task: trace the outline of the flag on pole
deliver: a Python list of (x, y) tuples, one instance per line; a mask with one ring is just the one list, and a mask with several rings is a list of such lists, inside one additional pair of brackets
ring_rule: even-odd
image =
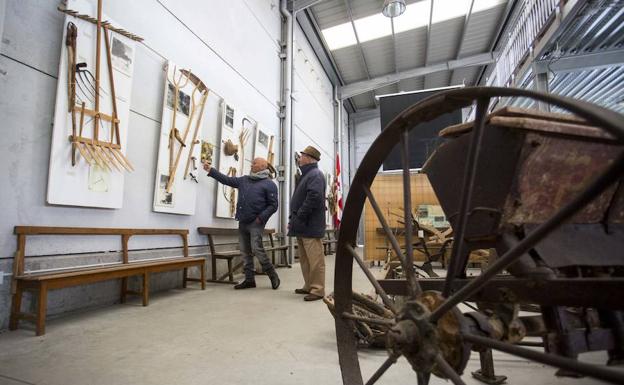
[(332, 193), (334, 200), (334, 211), (333, 216), (334, 228), (338, 229), (340, 225), (342, 214), (343, 204), (342, 199), (341, 176), (341, 171), (339, 154), (336, 154), (335, 174), (334, 181), (332, 188)]

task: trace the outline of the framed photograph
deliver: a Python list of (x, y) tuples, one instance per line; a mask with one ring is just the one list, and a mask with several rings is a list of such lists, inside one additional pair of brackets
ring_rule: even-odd
[(258, 143), (267, 148), (268, 148), (269, 142), (269, 137), (264, 131), (260, 130), (258, 130)]
[[(190, 96), (179, 89), (178, 94), (178, 107), (177, 111), (187, 116), (189, 115), (190, 103)], [(173, 109), (174, 100), (175, 88), (172, 84), (168, 82), (167, 102), (167, 106), (172, 109)]]
[(111, 40), (111, 59), (113, 67), (120, 72), (128, 76), (132, 74), (133, 59), (134, 55), (133, 50), (134, 48), (128, 45), (118, 38), (113, 34)]
[(156, 201), (156, 205), (170, 207), (174, 207), (174, 196), (173, 191), (166, 193), (166, 187), (169, 179), (169, 175), (160, 174), (159, 179), (158, 192)]
[(225, 125), (230, 128), (233, 128), (234, 116), (234, 109), (228, 105), (226, 105), (225, 118)]

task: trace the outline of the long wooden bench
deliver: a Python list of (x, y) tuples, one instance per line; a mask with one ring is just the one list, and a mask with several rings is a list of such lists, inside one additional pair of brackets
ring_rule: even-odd
[[(205, 257), (188, 257), (188, 229), (153, 229), (107, 228), (50, 227), (16, 226), (13, 231), (17, 236), (17, 247), (13, 267), (12, 292), (13, 296), (9, 329), (17, 330), (20, 320), (29, 320), (36, 323), (36, 335), (43, 335), (45, 331), (45, 323), (47, 304), (47, 294), (49, 290), (114, 279), (122, 279), (121, 286), (120, 301), (125, 303), (127, 295), (142, 295), (143, 306), (147, 306), (149, 302), (149, 273), (184, 269), (182, 286), (186, 288), (188, 281), (196, 281), (201, 283), (201, 289), (205, 290)], [(27, 237), (36, 235), (116, 235), (121, 236), (122, 251), (122, 260), (119, 264), (103, 266), (76, 268), (75, 269), (40, 273), (24, 273), (24, 267)], [(183, 244), (183, 257), (161, 258), (150, 260), (129, 261), (128, 254), (128, 241), (132, 235), (179, 235)], [(36, 314), (22, 313), (21, 306), (23, 291), (33, 291), (34, 295), (38, 297)], [(140, 292), (128, 290), (128, 278), (133, 276), (142, 276), (142, 288)], [(188, 267), (199, 266), (200, 278), (188, 278)]]
[[(211, 265), (212, 271), (211, 278), (207, 282), (234, 284), (239, 283), (234, 280), (234, 272), (243, 267), (244, 262), (242, 261), (233, 266), (233, 258), (242, 256), (239, 249), (224, 251), (217, 249), (214, 237), (221, 236), (238, 237), (238, 229), (232, 228), (198, 227), (198, 232), (203, 235), (207, 236), (211, 257)], [(276, 241), (276, 234), (274, 229), (265, 229), (263, 234), (269, 237), (269, 246), (265, 246), (265, 251), (272, 254), (272, 262), (275, 267), (291, 267), (288, 264), (287, 254), (288, 246)], [(217, 276), (217, 260), (225, 260), (229, 270), (221, 276)], [(283, 264), (276, 264), (276, 256), (278, 253), (282, 258)]]

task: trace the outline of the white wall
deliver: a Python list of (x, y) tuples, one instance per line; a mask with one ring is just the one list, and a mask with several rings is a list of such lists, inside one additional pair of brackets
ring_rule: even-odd
[(293, 106), (293, 151), (300, 151), (309, 145), (316, 147), (321, 153), (321, 160), (318, 165), (324, 172), (334, 174), (335, 157), (333, 132), (334, 122), (333, 91), (331, 83), (327, 77), (299, 25), (295, 24), (294, 64), (295, 68), (293, 94), (294, 101)]
[(379, 116), (363, 120), (355, 120), (353, 145), (354, 151), (354, 159), (355, 167), (358, 167), (372, 143), (379, 135), (381, 131), (381, 124)]
[[(136, 171), (126, 176), (123, 209), (115, 210), (52, 206), (45, 202), (50, 143), (64, 14), (57, 11), (57, 0), (0, 0), (0, 10), (6, 1), (0, 57), (0, 128), (2, 135), (0, 142), (0, 210), (0, 269), (9, 273), (16, 244), (13, 225), (115, 227), (189, 228), (191, 245), (201, 245), (207, 242), (194, 231), (197, 226), (236, 227), (236, 221), (214, 218), (215, 182), (201, 174), (196, 216), (156, 213), (152, 211), (153, 189), (156, 165), (164, 83), (163, 66), (167, 59), (192, 70), (214, 91), (261, 123), (269, 130), (279, 135), (278, 102), (280, 95), (280, 60), (278, 56), (281, 22), (278, 0), (203, 1), (199, 0), (109, 0), (104, 3), (104, 12), (126, 29), (145, 38), (144, 44), (137, 44), (136, 51), (127, 152)], [(321, 167), (333, 171), (333, 108), (331, 102), (331, 86), (301, 32), (297, 26), (296, 60), (295, 151), (313, 143), (323, 152)], [(117, 237), (99, 237), (86, 240), (67, 238), (60, 240), (44, 237), (28, 244), (27, 255), (77, 253), (120, 249)], [(169, 237), (136, 237), (129, 246), (134, 249), (178, 246), (178, 239)], [(5, 278), (0, 303), (0, 329), (5, 321), (8, 284)], [(206, 135), (206, 139), (216, 143), (217, 132)], [(275, 214), (268, 226), (276, 227), (278, 216)], [(217, 113), (204, 119), (218, 119)]]

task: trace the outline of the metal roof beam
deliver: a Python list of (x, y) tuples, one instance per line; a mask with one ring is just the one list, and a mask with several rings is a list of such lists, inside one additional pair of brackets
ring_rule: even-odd
[(322, 0), (288, 0), (287, 9), (292, 12), (297, 12), (308, 8), (320, 2)]
[(370, 91), (399, 82), (401, 80), (422, 76), (436, 72), (474, 66), (479, 66), (494, 63), (497, 52), (487, 53), (474, 55), (457, 60), (453, 60), (425, 66), (404, 71), (394, 74), (390, 74), (374, 78), (369, 80), (351, 83), (339, 88), (339, 93), (342, 100)]
[(624, 49), (617, 49), (613, 50), (584, 54), (566, 56), (552, 60), (535, 61), (533, 69), (534, 73), (543, 73), (550, 72), (561, 73), (595, 69), (624, 65)]
[(428, 63), (429, 59), (430, 43), (431, 35), (432, 21), (432, 17), (434, 5), (434, 0), (430, 0), (430, 9), (428, 25), (427, 26), (425, 48), (425, 57), (424, 61), (425, 67)]
[[(493, 35), (489, 45), (488, 52), (493, 52), (501, 37), (503, 36), (504, 30), (516, 4), (517, 4), (516, 0), (508, 0), (504, 13), (503, 12), (504, 16), (501, 20), (498, 26), (495, 34)], [(476, 78), (475, 85), (479, 85), (488, 66), (483, 66), (480, 71), (478, 77)]]
[[(365, 72), (368, 80), (371, 80), (369, 69), (358, 34), (354, 21), (351, 7), (350, 0), (344, 0), (348, 15), (356, 40), (357, 46), (359, 50), (360, 54), (364, 67)], [(378, 101), (374, 98), (374, 102), (377, 107)]]
[[(463, 26), (462, 31), (460, 35), (456, 51), (455, 59), (458, 60), (462, 49), (465, 36), (473, 11), (474, 4), (475, 0), (471, 0), (471, 4), (470, 5), (469, 10), (465, 17)], [(450, 86), (454, 75), (454, 71), (452, 71), (449, 77), (449, 86)]]
[[(555, 19), (541, 36), (533, 44), (533, 51), (531, 52), (530, 59), (525, 62), (515, 73), (515, 80), (522, 80), (534, 64), (534, 60), (543, 56), (551, 45), (555, 43), (567, 26), (574, 21), (575, 17), (587, 2), (582, 0), (569, 0), (559, 9), (555, 10)], [(513, 86), (518, 86), (514, 80)]]

